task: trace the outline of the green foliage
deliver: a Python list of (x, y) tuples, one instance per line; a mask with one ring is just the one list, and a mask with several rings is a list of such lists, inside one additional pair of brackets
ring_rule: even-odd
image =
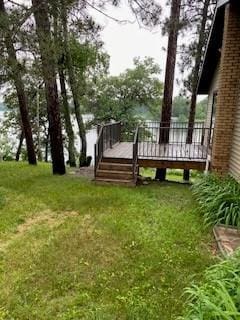
[(205, 99), (197, 103), (196, 110), (196, 119), (198, 120), (202, 120), (206, 119), (206, 115), (208, 106), (208, 98)]
[(222, 224), (240, 227), (240, 185), (233, 178), (229, 177), (225, 178), (221, 178), (214, 175), (207, 175), (202, 177), (193, 187), (193, 191), (200, 205), (201, 210), (204, 216), (204, 220), (207, 225), (218, 224)]
[(205, 274), (204, 283), (200, 286), (194, 285), (186, 290), (186, 292), (189, 296), (186, 314), (181, 320), (199, 320), (203, 319), (210, 320), (240, 320), (240, 250), (232, 257), (208, 269)]
[(5, 161), (9, 161), (13, 160), (14, 156), (13, 151), (13, 143), (6, 133), (2, 130), (1, 126), (1, 122), (0, 121), (0, 126), (1, 130), (0, 135), (0, 161), (4, 160)]
[(193, 4), (192, 0), (182, 0), (182, 12), (183, 24), (184, 28), (183, 32), (187, 35), (185, 41), (181, 44), (180, 49), (180, 57), (178, 65), (183, 76), (183, 91), (185, 95), (190, 94), (196, 93), (197, 85), (198, 80), (205, 51), (206, 50), (207, 42), (213, 19), (217, 0), (194, 0), (194, 6), (191, 5)]
[[(48, 135), (48, 125), (45, 95), (44, 90), (39, 84), (40, 80), (33, 74), (28, 76), (28, 81), (25, 87), (25, 91), (28, 97), (29, 114), (32, 130), (34, 145), (41, 150), (45, 147)], [(9, 87), (5, 92), (4, 99), (6, 110), (4, 115), (4, 119), (1, 124), (1, 130), (6, 138), (6, 142), (11, 150), (11, 158), (15, 157), (12, 153), (16, 151), (17, 144), (16, 142), (20, 137), (22, 128), (18, 102), (17, 95), (13, 87)], [(21, 158), (23, 160), (25, 160), (23, 148), (22, 147)], [(9, 138), (14, 136), (14, 139)], [(9, 157), (6, 158), (10, 161)], [(40, 145), (38, 146), (39, 141)]]
[(111, 76), (99, 78), (95, 86), (94, 84), (89, 85), (88, 100), (85, 105), (85, 109), (94, 114), (95, 119), (94, 123), (105, 123), (111, 121), (111, 120), (120, 121), (128, 128), (135, 128), (137, 122), (142, 119), (149, 118), (159, 118), (159, 109), (161, 104), (162, 92), (162, 84), (158, 77), (160, 72), (159, 66), (155, 63), (152, 58), (146, 58), (142, 61), (136, 58), (134, 61), (134, 69), (128, 69), (123, 73), (118, 76)]
[(109, 55), (105, 52), (103, 50), (102, 46), (102, 42), (97, 41), (92, 43), (87, 42), (81, 43), (78, 38), (70, 37), (70, 48), (73, 65), (75, 71), (77, 76), (79, 77), (79, 81), (81, 82), (92, 77), (94, 78), (98, 76), (102, 76), (106, 74), (108, 70), (109, 66)]
[(193, 278), (198, 282), (202, 277), (203, 270), (213, 262), (208, 247), (201, 244), (211, 242), (211, 236), (203, 229), (201, 217), (195, 214), (196, 205), (188, 187), (183, 185), (164, 184), (130, 188), (114, 186), (97, 186), (92, 182), (74, 175), (52, 176), (50, 165), (40, 164), (36, 167), (30, 167), (24, 163), (5, 163), (0, 163), (0, 189), (6, 197), (6, 204), (0, 211), (0, 247), (2, 252), (0, 262), (0, 306), (5, 308), (6, 320), (14, 319), (29, 320), (75, 320), (79, 319), (106, 320), (120, 319), (139, 320), (160, 320), (174, 320), (182, 313), (184, 300), (182, 293), (183, 288), (189, 286)]
[(181, 96), (178, 96), (174, 98), (173, 103), (173, 110), (172, 115), (173, 117), (177, 117), (179, 121), (186, 121), (188, 120), (189, 108), (189, 102), (185, 97)]
[[(178, 96), (174, 98), (173, 103), (173, 110), (172, 115), (173, 117), (177, 117), (179, 121), (184, 121), (182, 122), (188, 121), (190, 105), (189, 107), (189, 100), (186, 98), (182, 96)], [(206, 118), (207, 106), (207, 99), (205, 99), (196, 104), (196, 115), (195, 117), (196, 121), (203, 120)]]

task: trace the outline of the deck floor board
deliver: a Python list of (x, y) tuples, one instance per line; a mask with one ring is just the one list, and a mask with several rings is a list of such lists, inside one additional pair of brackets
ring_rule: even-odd
[[(138, 149), (139, 159), (154, 160), (179, 161), (189, 161), (206, 162), (207, 155), (207, 151), (206, 147), (202, 145), (180, 144), (159, 144), (148, 142), (140, 142)], [(106, 158), (133, 159), (133, 144), (128, 142), (122, 142), (115, 145), (111, 149), (107, 149), (104, 153), (104, 157)]]

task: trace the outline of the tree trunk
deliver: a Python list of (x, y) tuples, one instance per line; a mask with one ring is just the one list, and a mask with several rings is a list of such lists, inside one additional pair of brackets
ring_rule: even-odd
[(203, 51), (205, 44), (205, 38), (206, 26), (208, 15), (208, 11), (210, 3), (211, 0), (205, 0), (204, 3), (203, 11), (202, 16), (201, 27), (199, 31), (199, 36), (197, 48), (196, 55), (195, 65), (193, 71), (192, 89), (191, 96), (191, 100), (189, 117), (188, 126), (188, 130), (187, 143), (192, 143), (192, 139), (193, 131), (194, 124), (196, 111), (197, 93), (197, 88), (199, 76), (201, 65)]
[(48, 160), (48, 156), (49, 142), (49, 129), (48, 131), (45, 142), (45, 155), (44, 160), (47, 164)]
[(34, 15), (36, 23), (36, 28), (41, 56), (43, 77), (45, 85), (46, 96), (49, 126), (49, 130), (51, 149), (52, 164), (53, 170), (53, 174), (65, 174), (66, 170), (65, 169), (61, 123), (60, 114), (60, 108), (58, 96), (56, 78), (56, 69), (55, 71), (56, 63), (54, 45), (51, 35), (50, 21), (48, 15), (48, 8), (46, 0), (32, 0), (32, 3), (35, 8)]
[[(171, 10), (170, 21), (168, 42), (167, 57), (166, 67), (165, 74), (164, 91), (162, 107), (161, 121), (159, 139), (159, 143), (169, 143), (169, 128), (171, 123), (172, 107), (173, 90), (174, 86), (175, 70), (177, 50), (177, 44), (179, 29), (180, 14), (181, 4), (181, 0), (172, 0), (171, 6)], [(166, 179), (166, 168), (161, 169), (157, 169), (156, 174), (156, 179), (163, 181)]]
[[(188, 130), (186, 143), (191, 145), (193, 136), (196, 111), (197, 95), (197, 88), (200, 70), (201, 68), (201, 64), (206, 35), (205, 35), (208, 16), (208, 11), (211, 0), (205, 0), (203, 8), (201, 26), (199, 32), (199, 36), (197, 48), (196, 52), (196, 56), (195, 65), (193, 71), (192, 90), (191, 95), (190, 110), (188, 124)], [(189, 175), (189, 170), (184, 170), (184, 179), (185, 181), (189, 181), (190, 173)]]
[(41, 143), (40, 130), (40, 112), (39, 107), (40, 109), (39, 102), (39, 93), (37, 89), (36, 94), (36, 104), (37, 110), (36, 114), (37, 120), (37, 151), (38, 161), (42, 161)]
[(21, 152), (24, 139), (24, 133), (22, 129), (20, 136), (19, 137), (19, 142), (16, 154), (15, 160), (18, 162), (20, 159)]
[(68, 138), (68, 145), (69, 163), (70, 167), (76, 167), (75, 151), (74, 140), (74, 132), (72, 126), (70, 111), (67, 95), (65, 78), (64, 71), (62, 67), (63, 66), (59, 66), (59, 75), (61, 90), (62, 99), (63, 109), (64, 118), (66, 131)]
[(62, 27), (60, 30), (58, 22), (58, 15), (56, 11), (56, 15), (54, 17), (54, 32), (55, 44), (57, 48), (58, 52), (57, 56), (58, 70), (61, 91), (62, 103), (62, 109), (64, 118), (65, 128), (67, 134), (68, 140), (68, 147), (69, 163), (70, 167), (76, 167), (75, 151), (74, 138), (74, 132), (72, 126), (70, 110), (67, 94), (64, 63), (65, 61), (65, 57), (63, 45), (62, 32)]
[(22, 69), (20, 64), (18, 63), (11, 33), (9, 25), (8, 17), (6, 12), (3, 0), (0, 0), (0, 29), (4, 30), (4, 40), (8, 55), (8, 64), (10, 68), (11, 78), (13, 79), (17, 94), (19, 105), (21, 120), (25, 138), (26, 140), (28, 160), (29, 164), (36, 165), (37, 162), (35, 152), (31, 126), (29, 116), (28, 109), (28, 105), (23, 82), (22, 77)]
[(62, 0), (61, 16), (63, 27), (64, 48), (66, 56), (66, 66), (68, 73), (69, 78), (69, 82), (73, 98), (74, 105), (76, 118), (77, 120), (79, 130), (79, 134), (81, 141), (81, 145), (79, 161), (79, 167), (87, 165), (87, 146), (86, 133), (81, 111), (79, 99), (77, 83), (75, 78), (72, 61), (71, 53), (69, 47), (68, 33), (67, 20), (67, 15), (66, 4), (65, 0)]

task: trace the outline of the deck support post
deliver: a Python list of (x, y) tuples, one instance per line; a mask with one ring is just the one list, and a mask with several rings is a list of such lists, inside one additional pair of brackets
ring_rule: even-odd
[(167, 170), (166, 168), (158, 168), (157, 167), (156, 172), (155, 180), (161, 181), (162, 182), (166, 180), (166, 176)]
[(183, 180), (187, 182), (189, 182), (190, 178), (190, 170), (186, 169), (188, 170), (184, 170), (183, 175)]

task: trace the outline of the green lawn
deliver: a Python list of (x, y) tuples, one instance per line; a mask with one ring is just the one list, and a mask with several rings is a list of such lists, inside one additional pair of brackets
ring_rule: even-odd
[(212, 239), (209, 231), (204, 230), (201, 217), (196, 213), (196, 206), (188, 186), (184, 185), (165, 184), (130, 188), (107, 186), (97, 186), (92, 182), (73, 176), (53, 177), (49, 166), (30, 167), (26, 164), (0, 163), (0, 319), (15, 320), (68, 320), (87, 319), (110, 320), (119, 319), (150, 320), (154, 319), (167, 320), (175, 319), (182, 313), (184, 300), (183, 291), (193, 280), (200, 281), (205, 268), (213, 262), (210, 249)]

